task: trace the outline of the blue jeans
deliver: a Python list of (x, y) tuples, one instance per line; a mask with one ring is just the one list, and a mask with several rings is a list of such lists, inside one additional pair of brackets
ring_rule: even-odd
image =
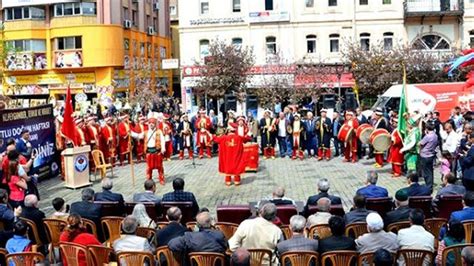
[(287, 145), (286, 149), (287, 153), (288, 156), (292, 156), (293, 145), (292, 138), (293, 137), (287, 136), (286, 139)]
[(280, 156), (283, 157), (287, 154), (287, 138), (289, 137), (281, 137), (279, 136), (277, 137), (278, 141)]
[(315, 151), (313, 155), (315, 156), (317, 155), (318, 143), (318, 138), (317, 140), (316, 136), (314, 136), (307, 139), (306, 144), (306, 149), (309, 157), (310, 155), (311, 157), (311, 150)]

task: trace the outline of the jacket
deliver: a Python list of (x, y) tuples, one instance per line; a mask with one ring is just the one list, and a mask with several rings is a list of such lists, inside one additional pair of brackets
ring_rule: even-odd
[(387, 228), (390, 224), (398, 222), (407, 221), (408, 221), (409, 217), (409, 215), (412, 210), (409, 206), (401, 206), (396, 209), (392, 211), (386, 213), (386, 215), (384, 220), (384, 224)]
[(280, 255), (286, 252), (291, 251), (313, 251), (317, 252), (318, 250), (318, 242), (317, 240), (305, 238), (303, 235), (296, 235), (289, 239), (278, 243), (277, 248), (278, 254)]
[(171, 251), (180, 253), (183, 255), (188, 254), (192, 252), (213, 252), (220, 253), (224, 254), (228, 247), (227, 242), (224, 235), (221, 231), (205, 229), (198, 232), (187, 232), (182, 236), (177, 237), (171, 240), (168, 244), (168, 246)]
[(344, 219), (347, 225), (358, 222), (366, 222), (366, 218), (368, 214), (372, 212), (373, 211), (370, 211), (365, 208), (361, 208), (359, 209), (355, 209), (349, 212), (344, 215)]
[(378, 232), (367, 233), (357, 238), (355, 241), (358, 252), (363, 253), (374, 252), (379, 249), (385, 249), (392, 253), (396, 253), (399, 247), (397, 241), (397, 235), (391, 232), (386, 232), (382, 230)]
[(341, 204), (341, 200), (339, 197), (332, 195), (330, 195), (326, 192), (320, 192), (320, 193), (309, 197), (307, 200), (307, 202), (304, 209), (305, 213), (307, 213), (309, 209), (309, 206), (313, 206), (317, 205), (317, 201), (321, 198), (325, 197), (330, 199), (331, 201), (331, 205), (339, 205)]
[(133, 202), (153, 202), (156, 204), (160, 204), (161, 200), (161, 198), (150, 191), (144, 191), (146, 192), (137, 193), (133, 195)]
[(193, 203), (192, 210), (193, 208), (193, 217), (196, 216), (199, 211), (199, 206), (195, 197), (193, 193), (180, 190), (175, 190), (175, 191), (168, 193), (164, 194), (162, 200), (165, 202), (186, 202), (188, 201)]
[(187, 232), (187, 230), (184, 226), (177, 222), (170, 222), (168, 225), (161, 229), (157, 230), (155, 236), (154, 243), (157, 248), (168, 245), (169, 241), (177, 237), (182, 236)]
[(45, 244), (49, 243), (48, 240), (46, 233), (45, 227), (43, 221), (44, 218), (46, 218), (44, 213), (37, 208), (33, 207), (23, 207), (21, 215), (21, 217), (28, 219), (34, 222), (36, 226), (38, 231), (39, 237), (43, 244)]
[(453, 212), (450, 217), (450, 221), (454, 221), (455, 220), (461, 222), (465, 221), (466, 220), (470, 220), (474, 219), (474, 207), (467, 207), (462, 210)]
[(124, 201), (122, 194), (116, 193), (111, 192), (113, 191), (108, 190), (104, 190), (101, 192), (99, 192), (95, 194), (95, 201), (114, 202), (119, 202), (119, 204), (123, 205)]
[(409, 197), (414, 196), (429, 196), (431, 195), (431, 191), (430, 188), (424, 185), (420, 185), (419, 183), (413, 183), (408, 187), (406, 188)]
[(463, 178), (466, 179), (470, 180), (474, 180), (474, 145), (472, 145), (467, 154), (467, 155), (460, 158), (460, 162), (463, 172)]
[(319, 241), (319, 254), (323, 254), (323, 253), (328, 251), (343, 250), (356, 250), (354, 239), (344, 236), (332, 236), (330, 237), (329, 237)]

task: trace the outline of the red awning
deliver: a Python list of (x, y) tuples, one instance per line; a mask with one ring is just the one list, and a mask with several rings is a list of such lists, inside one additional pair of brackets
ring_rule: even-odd
[[(339, 82), (337, 74), (331, 74), (323, 76), (312, 75), (306, 74), (295, 75), (294, 85), (297, 87), (305, 87), (309, 84), (321, 84), (321, 87), (339, 87)], [(354, 87), (355, 83), (353, 78), (352, 73), (342, 73), (340, 80), (340, 86), (348, 88), (350, 87)]]

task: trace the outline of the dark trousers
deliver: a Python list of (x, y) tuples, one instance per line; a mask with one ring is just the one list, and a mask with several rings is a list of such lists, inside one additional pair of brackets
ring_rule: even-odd
[(465, 186), (466, 190), (470, 191), (474, 191), (474, 181), (473, 179), (469, 179), (463, 178), (462, 181), (463, 185)]
[(421, 176), (425, 179), (425, 183), (432, 191), (433, 187), (433, 182), (434, 162), (434, 156), (428, 157), (421, 157), (420, 155), (420, 164), (419, 164)]
[(337, 137), (333, 137), (333, 140), (335, 151), (334, 155), (336, 156), (340, 156), (338, 155), (343, 154), (344, 144), (342, 143), (341, 142)]
[(289, 137), (284, 137), (278, 136), (277, 139), (278, 137), (279, 152), (281, 157), (284, 157), (287, 153), (287, 138)]

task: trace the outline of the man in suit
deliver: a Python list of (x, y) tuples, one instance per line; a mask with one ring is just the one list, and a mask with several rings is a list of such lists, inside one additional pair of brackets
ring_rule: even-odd
[(463, 200), (465, 207), (463, 210), (453, 212), (450, 217), (450, 221), (457, 221), (461, 222), (474, 219), (474, 192), (472, 191), (467, 191), (465, 195), (464, 196), (464, 200)]
[(104, 178), (101, 183), (101, 184), (103, 191), (95, 194), (95, 201), (114, 202), (118, 202), (120, 206), (123, 206), (124, 202), (124, 200), (122, 194), (112, 192), (113, 184), (112, 180), (108, 178)]
[(167, 193), (163, 195), (163, 202), (192, 202), (193, 204), (192, 208), (193, 210), (193, 217), (197, 215), (199, 211), (199, 206), (195, 197), (193, 193), (184, 191), (185, 181), (181, 178), (177, 178), (173, 180), (173, 187), (174, 191), (172, 192)]
[(313, 239), (306, 238), (304, 234), (306, 225), (306, 220), (303, 216), (299, 215), (293, 215), (290, 220), (290, 229), (292, 233), (292, 238), (281, 242), (277, 244), (277, 250), (280, 256), (286, 252), (291, 251), (311, 251), (318, 252), (318, 241)]
[(333, 215), (329, 212), (330, 210), (331, 201), (327, 198), (323, 197), (324, 198), (320, 198), (317, 202), (317, 212), (309, 216), (307, 222), (307, 227), (310, 228), (315, 225), (326, 224), (327, 224), (329, 220), (332, 216)]
[(459, 195), (463, 196), (466, 192), (466, 188), (464, 186), (456, 184), (457, 179), (455, 175), (452, 173), (448, 173), (442, 177), (442, 181), (444, 186), (438, 191), (436, 197), (436, 202), (441, 196), (448, 195)]
[(154, 243), (157, 248), (168, 245), (169, 241), (177, 237), (184, 235), (187, 230), (180, 222), (182, 217), (182, 211), (177, 207), (172, 207), (167, 210), (166, 217), (169, 222), (169, 224), (163, 228), (157, 230), (154, 239)]
[(323, 239), (319, 241), (319, 254), (323, 254), (323, 253), (328, 251), (345, 250), (356, 250), (354, 239), (351, 238), (344, 235), (345, 231), (345, 223), (343, 218), (338, 216), (332, 216), (329, 220), (329, 225), (332, 235), (330, 237)]
[(25, 129), (23, 129), (21, 133), (21, 137), (16, 143), (16, 150), (23, 156), (28, 160), (29, 160), (32, 154), (32, 146), (30, 141), (30, 137), (29, 130)]
[(156, 204), (154, 205), (159, 205), (161, 201), (161, 199), (159, 196), (155, 195), (156, 187), (156, 182), (151, 179), (144, 181), (144, 186), (145, 192), (135, 193), (133, 197), (133, 202), (153, 202)]
[(292, 205), (296, 206), (296, 204), (292, 199), (285, 197), (285, 188), (284, 188), (280, 186), (278, 187), (276, 187), (273, 191), (271, 197), (262, 199), (262, 200), (257, 203), (257, 206), (261, 206), (261, 203), (264, 202), (269, 202), (274, 204), (278, 206), (281, 205)]
[(359, 194), (364, 196), (367, 198), (373, 198), (388, 197), (388, 193), (387, 189), (384, 188), (376, 185), (378, 180), (378, 173), (374, 171), (369, 171), (367, 174), (366, 186), (357, 190), (356, 194)]
[(344, 122), (341, 118), (339, 113), (335, 110), (333, 114), (332, 129), (332, 135), (335, 151), (335, 155), (336, 157), (342, 154), (343, 154), (344, 145), (338, 138), (338, 134), (340, 129)]
[(388, 227), (390, 224), (398, 222), (407, 221), (408, 221), (409, 217), (409, 215), (412, 209), (409, 207), (408, 203), (408, 194), (406, 190), (398, 190), (395, 195), (395, 203), (396, 209), (386, 213), (384, 224)]
[(331, 131), (332, 125), (331, 121), (327, 116), (327, 109), (323, 108), (320, 113), (321, 113), (321, 117), (317, 120), (316, 124), (316, 128), (315, 128), (318, 140), (319, 149), (318, 150), (318, 160), (322, 160), (324, 156), (325, 160), (330, 160), (331, 157), (330, 142), (332, 136), (332, 132)]
[(330, 188), (330, 184), (328, 180), (329, 179), (323, 178), (318, 181), (318, 189), (319, 193), (315, 195), (309, 197), (305, 206), (305, 213), (307, 213), (309, 209), (309, 206), (313, 205), (317, 205), (318, 200), (323, 197), (331, 199), (330, 200), (332, 205), (340, 205), (342, 200), (338, 197), (333, 195), (328, 195), (328, 191)]
[(461, 153), (459, 161), (463, 172), (463, 176), (462, 181), (467, 190), (474, 190), (474, 133), (469, 134), (469, 140), (467, 144), (466, 145), (466, 150)]
[(88, 219), (92, 221), (96, 224), (99, 236), (101, 235), (102, 227), (100, 223), (101, 215), (102, 217), (101, 210), (101, 206), (93, 203), (94, 197), (94, 190), (90, 188), (86, 188), (81, 191), (82, 201), (72, 203), (70, 211), (71, 214), (77, 214), (84, 218)]
[(366, 200), (365, 196), (361, 195), (355, 195), (353, 199), (354, 205), (353, 209), (349, 212), (344, 215), (344, 220), (347, 225), (358, 222), (365, 222), (366, 220), (367, 215), (373, 211), (366, 210)]
[(305, 122), (306, 132), (306, 142), (305, 146), (307, 151), (308, 157), (308, 158), (312, 156), (317, 157), (318, 141), (316, 137), (316, 122), (315, 120), (312, 112), (308, 112), (307, 114), (307, 118)]
[(39, 202), (37, 196), (33, 194), (32, 194), (25, 196), (24, 203), (24, 207), (21, 213), (20, 217), (28, 219), (34, 222), (38, 231), (39, 237), (41, 241), (44, 245), (49, 243), (43, 221), (44, 218), (46, 218), (44, 212), (43, 212), (38, 208), (38, 204)]
[(414, 173), (410, 173), (407, 177), (407, 182), (409, 186), (401, 189), (406, 190), (409, 197), (416, 196), (430, 196), (431, 194), (431, 189), (428, 187), (424, 185), (420, 185), (419, 182), (418, 184), (419, 180), (418, 174)]

